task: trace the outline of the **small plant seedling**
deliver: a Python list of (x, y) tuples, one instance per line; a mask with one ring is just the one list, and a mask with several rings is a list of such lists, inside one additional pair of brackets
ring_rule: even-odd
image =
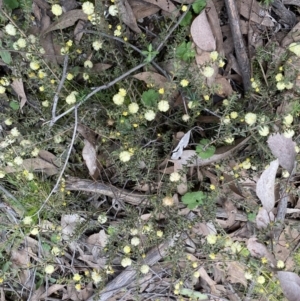
[(144, 91), (142, 94), (142, 102), (143, 102), (145, 106), (150, 107), (155, 107), (157, 105), (157, 101), (159, 97), (159, 93), (152, 89), (147, 90), (149, 91)]
[(153, 51), (153, 47), (151, 43), (150, 45), (149, 43), (148, 50), (144, 51), (142, 51), (142, 54), (146, 56), (145, 61), (145, 62), (150, 63), (153, 59), (159, 52), (157, 51)]
[(201, 191), (197, 191), (199, 192), (189, 192), (185, 194), (182, 198), (182, 202), (190, 209), (194, 209), (198, 206), (203, 204), (203, 200), (206, 198), (205, 194)]
[(185, 43), (187, 42), (183, 42), (177, 47), (176, 52), (176, 57), (184, 61), (189, 61), (190, 59), (195, 57), (195, 53), (196, 54), (194, 49), (192, 49), (192, 44), (191, 42)]
[(214, 154), (216, 149), (215, 146), (211, 145), (208, 145), (210, 141), (207, 139), (202, 139), (198, 145), (197, 144), (196, 151), (197, 153), (200, 158), (205, 159), (212, 157)]

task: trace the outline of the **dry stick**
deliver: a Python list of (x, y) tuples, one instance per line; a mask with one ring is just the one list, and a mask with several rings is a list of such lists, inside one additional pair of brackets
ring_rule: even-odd
[[(137, 271), (131, 267), (127, 267), (124, 271), (110, 282), (100, 293), (99, 297), (95, 294), (86, 301), (93, 301), (97, 300), (99, 301), (103, 301), (107, 300), (120, 290), (130, 284), (134, 279), (136, 277)], [(175, 238), (172, 238), (161, 244), (157, 247), (152, 248), (148, 253), (143, 263), (150, 266), (156, 263), (164, 257), (167, 253), (170, 247), (174, 245)]]
[(39, 209), (33, 216), (38, 215), (42, 210), (46, 204), (49, 200), (52, 195), (57, 189), (59, 185), (61, 179), (63, 175), (65, 170), (68, 163), (69, 158), (71, 154), (72, 149), (75, 141), (77, 131), (78, 123), (77, 108), (75, 108), (74, 111), (75, 121), (72, 139), (70, 144), (69, 148), (64, 165), (59, 175), (55, 185), (42, 205)]
[[(80, 102), (55, 118), (52, 125), (61, 118), (71, 112), (75, 109), (77, 109), (86, 101), (92, 96), (98, 92), (102, 90), (103, 90), (107, 89), (115, 84), (128, 76), (132, 73), (148, 64), (148, 62), (144, 62), (133, 68), (129, 70), (117, 78), (107, 84), (100, 86), (95, 89), (90, 93)], [(155, 51), (160, 51), (166, 42), (174, 31), (179, 25), (189, 10), (189, 9), (187, 9), (187, 11), (182, 14), (182, 15), (170, 30), (164, 39), (159, 45)], [(153, 61), (155, 57), (153, 57), (149, 63)], [(190, 6), (187, 8), (190, 8), (191, 4)]]
[(63, 86), (66, 76), (67, 69), (68, 63), (68, 55), (66, 55), (64, 59), (64, 63), (62, 77), (60, 81), (59, 85), (56, 92), (55, 93), (53, 100), (52, 115), (52, 119), (50, 123), (50, 126), (53, 126), (56, 113), (56, 110), (59, 98), (59, 94)]
[(240, 27), (239, 20), (239, 16), (236, 5), (235, 0), (225, 0), (231, 30), (233, 38), (236, 55), (239, 66), (242, 74), (243, 84), (246, 93), (251, 87), (250, 76), (250, 65), (246, 50), (243, 39)]

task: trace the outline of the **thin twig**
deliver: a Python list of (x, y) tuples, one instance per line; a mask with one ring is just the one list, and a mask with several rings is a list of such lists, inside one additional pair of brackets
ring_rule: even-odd
[(66, 76), (67, 69), (68, 63), (68, 55), (65, 55), (64, 62), (62, 77), (59, 84), (54, 96), (53, 100), (52, 115), (52, 119), (50, 123), (50, 126), (53, 126), (55, 118), (56, 110), (59, 98), (59, 94), (63, 86)]
[(72, 139), (70, 144), (69, 148), (64, 165), (59, 175), (55, 185), (46, 199), (39, 209), (33, 216), (38, 215), (42, 210), (46, 204), (49, 200), (52, 195), (57, 189), (64, 173), (70, 157), (75, 140), (77, 131), (78, 124), (78, 120), (77, 109), (75, 106), (74, 111), (75, 121)]

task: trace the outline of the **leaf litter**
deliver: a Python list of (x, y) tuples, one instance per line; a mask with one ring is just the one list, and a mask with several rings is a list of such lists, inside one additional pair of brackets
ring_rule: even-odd
[[(195, 243), (217, 233), (216, 228), (231, 229), (232, 245), (237, 246), (239, 241), (244, 241), (251, 256), (261, 259), (266, 258), (269, 266), (274, 269), (278, 259), (284, 260), (288, 269), (293, 269), (293, 264), (287, 238), (292, 238), (295, 244), (298, 237), (298, 232), (285, 228), (273, 250), (253, 232), (252, 237), (244, 239), (238, 235), (236, 228), (232, 228), (239, 221), (237, 227), (250, 226), (249, 219), (234, 199), (244, 199), (248, 195), (247, 181), (253, 182), (251, 177), (236, 181), (231, 173), (227, 178), (230, 185), (226, 192), (232, 200), (220, 198), (218, 202), (217, 218), (209, 223), (200, 225), (195, 230), (193, 240), (183, 239), (195, 254), (185, 254), (200, 265), (194, 270), (201, 276), (188, 280), (180, 291), (181, 295), (204, 300), (208, 300), (207, 289), (218, 298), (228, 291), (227, 283), (240, 284), (247, 288), (248, 283), (245, 277), (248, 266), (238, 261), (222, 261), (218, 256), (213, 264), (221, 269), (211, 273), (207, 260), (199, 259), (201, 254), (195, 247)], [(189, 219), (192, 214), (202, 215), (198, 206), (204, 204), (207, 196), (201, 191), (187, 192), (190, 176), (194, 175), (193, 170), (197, 169), (198, 179), (204, 176), (213, 185), (217, 184), (216, 165), (220, 162), (236, 157), (238, 152), (242, 152), (249, 141), (250, 137), (240, 139), (230, 146), (207, 150), (206, 145), (200, 143), (196, 149), (191, 147), (191, 129), (186, 131), (170, 156), (161, 159), (165, 162), (160, 166), (160, 173), (162, 177), (178, 171), (181, 176), (180, 183), (175, 186), (181, 198), (177, 196), (176, 208)], [(296, 159), (295, 142), (290, 138), (285, 138), (281, 133), (268, 137), (268, 145), (272, 154), (277, 159), (269, 162), (269, 167), (262, 171), (252, 191), (262, 206), (254, 219), (254, 226), (260, 229), (268, 230), (267, 236), (272, 240), (272, 226), (277, 214), (277, 180), (280, 166), (293, 175)], [(93, 181), (68, 177), (67, 182), (68, 189), (111, 198), (120, 198), (122, 202), (136, 206), (148, 201), (148, 197), (161, 188), (160, 179), (144, 188), (145, 193), (138, 193), (111, 185), (94, 183), (102, 174), (103, 170), (98, 158), (95, 144), (97, 135), (92, 129), (79, 126), (78, 132), (83, 136), (82, 158)], [(68, 257), (75, 261), (78, 272), (97, 270), (106, 268), (107, 258), (103, 255), (109, 236), (104, 229), (88, 235), (85, 239), (79, 238), (77, 244), (72, 241), (78, 226), (87, 220), (78, 214), (66, 214), (61, 216), (62, 240), (77, 254), (75, 259), (68, 252), (63, 256), (56, 256), (57, 261), (69, 266)], [(233, 39), (230, 32), (220, 25), (216, 2), (208, 1), (212, 9), (202, 11), (191, 23), (191, 36), (198, 50), (193, 64), (201, 65), (209, 61), (210, 53), (215, 50), (232, 60), (232, 69), (239, 73), (235, 64)], [(45, 55), (52, 63), (57, 64), (58, 52), (52, 38), (55, 31), (63, 30), (76, 25), (74, 32), (76, 43), (80, 45), (84, 27), (88, 17), (79, 9), (67, 10), (55, 21), (51, 23), (49, 15), (41, 14), (41, 10), (50, 9), (46, 2), (35, 1), (34, 9), (36, 17), (42, 23), (41, 42), (45, 50)], [(141, 1), (120, 0), (116, 1), (122, 21), (135, 33), (142, 33), (138, 23), (139, 19), (156, 14), (160, 10), (172, 17), (179, 16), (179, 11), (176, 5), (168, 0), (163, 1), (147, 0), (147, 4)], [(33, 291), (32, 300), (41, 300), (62, 290), (64, 299), (79, 300), (92, 300), (95, 296), (95, 288), (91, 281), (79, 293), (73, 285), (51, 284), (48, 288), (43, 285)], [(38, 260), (39, 256), (37, 249), (27, 243), (24, 248), (11, 248), (11, 263), (20, 269), (20, 283), (25, 287), (33, 287), (32, 280), (33, 269), (28, 267), (30, 260)], [(238, 5), (239, 14), (246, 20), (244, 28), (247, 34), (253, 22), (263, 28), (273, 28), (276, 22), (267, 11), (256, 2), (243, 0)], [(155, 273), (148, 276), (148, 280), (154, 281), (154, 274), (164, 275), (165, 284), (172, 281), (163, 273), (161, 268), (168, 270), (161, 262), (178, 237), (174, 236), (146, 252), (144, 261), (149, 264)], [(44, 172), (48, 177), (59, 173), (59, 158), (44, 149), (38, 158), (25, 159), (22, 166), (29, 170)], [(284, 295), (289, 301), (298, 300), (300, 283), (300, 278), (296, 273), (288, 271), (277, 271), (277, 275)], [(120, 290), (120, 284), (125, 285), (137, 278), (137, 271), (127, 268), (120, 271), (103, 289), (99, 300), (113, 300), (112, 290)], [(225, 74), (219, 74), (218, 65), (214, 65), (214, 77), (207, 81), (208, 85), (219, 84), (218, 94), (224, 97), (231, 96), (233, 89), (230, 83), (231, 69)], [(132, 76), (148, 85), (155, 85), (160, 88), (167, 84), (167, 78), (153, 71), (145, 71)], [(21, 79), (15, 79), (10, 85), (20, 99), (21, 109), (27, 105), (27, 96)], [(283, 46), (289, 45), (291, 41), (295, 41), (299, 37), (291, 38), (292, 32), (297, 32), (298, 24), (283, 40)], [(102, 63), (94, 66), (95, 71), (103, 71), (113, 65)], [(6, 173), (17, 173), (21, 168), (5, 166)], [(146, 283), (140, 291), (155, 292), (155, 288)], [(155, 216), (163, 223), (165, 214)], [(187, 267), (187, 261), (180, 261), (181, 268)], [(114, 259), (120, 266), (120, 259), (117, 255)], [(177, 3), (192, 3), (193, 1), (178, 1)], [(258, 46), (249, 38), (252, 47)], [(202, 292), (196, 291), (195, 287), (201, 287)], [(38, 239), (28, 237), (38, 244)], [(87, 265), (81, 270), (82, 262)], [(223, 46), (225, 31), (227, 36)], [(150, 218), (144, 214), (144, 220)]]

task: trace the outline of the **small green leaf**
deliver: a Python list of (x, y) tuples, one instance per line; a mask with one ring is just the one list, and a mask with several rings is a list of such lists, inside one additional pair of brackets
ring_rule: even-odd
[(196, 152), (200, 158), (205, 159), (209, 158), (213, 156), (216, 150), (215, 146), (211, 145), (208, 145), (210, 141), (207, 139), (202, 139), (198, 145), (196, 147)]
[(145, 106), (151, 107), (155, 107), (157, 105), (157, 101), (159, 97), (159, 93), (152, 89), (148, 89), (150, 90), (143, 92), (142, 97), (142, 101)]
[(256, 218), (256, 214), (252, 212), (253, 213), (249, 213), (247, 216), (248, 220), (252, 222), (254, 222)]
[(199, 192), (189, 192), (185, 194), (182, 198), (182, 202), (190, 209), (194, 209), (195, 208), (199, 205), (201, 205), (203, 204), (203, 200), (207, 197), (206, 196), (202, 191), (197, 191)]
[(2, 271), (3, 273), (7, 272), (10, 268), (10, 265), (12, 265), (12, 262), (8, 261), (2, 266)]
[(192, 5), (192, 7), (195, 13), (198, 14), (204, 9), (206, 5), (206, 1), (204, 0), (196, 0)]
[(10, 104), (10, 107), (14, 110), (18, 110), (20, 107), (18, 102), (14, 101), (10, 101), (9, 106)]
[(182, 20), (180, 24), (182, 26), (189, 26), (191, 24), (192, 20), (192, 13), (189, 11)]
[(185, 288), (184, 288), (183, 288), (180, 290), (180, 294), (196, 300), (208, 300), (208, 296), (199, 292), (189, 289)]
[(19, 2), (16, 0), (3, 0), (3, 2), (6, 8), (8, 8), (12, 10), (18, 8), (19, 6)]
[[(11, 57), (10, 52), (9, 52), (5, 50), (0, 50), (0, 56), (4, 63), (8, 65), (10, 64), (12, 60)], [(2, 42), (0, 39), (0, 48), (4, 47), (2, 46)]]

